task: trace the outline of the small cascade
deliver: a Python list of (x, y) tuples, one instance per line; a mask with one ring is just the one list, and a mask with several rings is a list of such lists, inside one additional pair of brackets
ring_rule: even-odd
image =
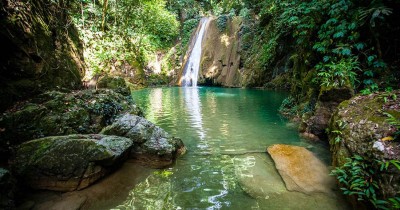
[(189, 86), (196, 87), (198, 78), (200, 64), (201, 56), (202, 41), (205, 31), (205, 29), (209, 19), (205, 17), (206, 18), (202, 18), (200, 23), (201, 27), (197, 35), (194, 46), (184, 68), (183, 74), (181, 80), (181, 86)]

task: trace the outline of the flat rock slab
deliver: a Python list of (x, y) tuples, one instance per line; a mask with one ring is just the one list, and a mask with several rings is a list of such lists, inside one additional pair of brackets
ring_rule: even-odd
[(238, 156), (233, 159), (235, 168), (235, 173), (238, 179), (240, 185), (243, 190), (253, 198), (259, 198), (263, 199), (272, 195), (287, 192), (284, 184), (282, 179), (279, 175), (274, 166), (273, 160), (265, 153), (261, 154), (246, 155)]
[(329, 170), (313, 153), (302, 147), (281, 144), (277, 144), (272, 146), (268, 147), (267, 151), (271, 156), (279, 173), (284, 181), (287, 189), (290, 191), (295, 191), (308, 194), (317, 193), (332, 193), (332, 191), (335, 187), (335, 181), (333, 177), (329, 176)]

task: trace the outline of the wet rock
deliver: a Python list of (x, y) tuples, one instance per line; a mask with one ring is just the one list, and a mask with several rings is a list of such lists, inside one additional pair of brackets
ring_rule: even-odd
[(127, 85), (123, 77), (115, 76), (111, 76), (107, 75), (105, 76), (100, 78), (97, 83), (97, 88), (105, 88), (114, 90), (114, 91), (123, 95), (130, 95), (130, 89)]
[(33, 188), (40, 189), (46, 189), (60, 191), (70, 191), (83, 189), (104, 176), (115, 168), (127, 158), (132, 146), (132, 141), (123, 137), (99, 135), (70, 135), (66, 136), (55, 136), (38, 139), (26, 142), (16, 148), (15, 157), (11, 162), (13, 170), (18, 178)]
[[(241, 61), (240, 52), (239, 34), (242, 21), (240, 17), (236, 17), (228, 18), (226, 15), (226, 28), (222, 31), (218, 28), (217, 19), (219, 18), (210, 17), (205, 29), (206, 31), (204, 35), (202, 46), (202, 55), (199, 73), (198, 84), (214, 85), (232, 87), (240, 87), (241, 85), (242, 74), (239, 70)], [(189, 49), (187, 52), (183, 66), (185, 66), (194, 45), (196, 36), (192, 36), (192, 40), (189, 44)], [(183, 73), (183, 68), (178, 77), (179, 79)], [(180, 86), (182, 81), (177, 81)], [(201, 29), (198, 26), (197, 32)]]
[(12, 177), (10, 172), (6, 169), (0, 168), (0, 209), (13, 209), (15, 206), (14, 200), (14, 196), (16, 189), (15, 181)]
[(236, 157), (233, 159), (235, 167), (235, 174), (237, 175), (238, 181), (242, 189), (253, 198), (259, 198), (263, 199), (282, 193), (287, 192), (283, 181), (274, 167), (274, 164), (271, 158), (265, 153), (264, 154), (260, 154), (240, 156)]
[(186, 152), (185, 147), (180, 139), (169, 135), (166, 131), (142, 117), (130, 114), (124, 114), (117, 119), (113, 124), (104, 128), (101, 132), (101, 134), (123, 136), (131, 139), (134, 144), (131, 154), (132, 157), (145, 164), (155, 167), (162, 167), (170, 164), (174, 161), (176, 157)]
[(85, 90), (68, 93), (64, 93), (53, 91), (47, 92), (36, 97), (31, 100), (16, 105), (1, 116), (0, 117), (0, 153), (2, 149), (3, 154), (7, 151), (9, 146), (17, 145), (25, 141), (49, 136), (75, 134), (83, 134), (98, 133), (104, 127), (112, 122), (118, 114), (125, 112), (130, 112), (141, 116), (141, 111), (131, 99), (115, 92), (111, 90), (102, 89), (100, 90)]
[(353, 95), (353, 89), (344, 87), (342, 88), (334, 88), (326, 89), (322, 88), (319, 95), (315, 110), (312, 116), (304, 116), (307, 118), (302, 120), (306, 127), (304, 131), (306, 137), (310, 136), (310, 139), (315, 140), (319, 140), (317, 139), (323, 140), (327, 139), (326, 128), (328, 127), (330, 119), (332, 115), (335, 111), (340, 102), (350, 99)]
[(271, 156), (279, 173), (284, 181), (287, 189), (290, 191), (302, 192), (307, 194), (318, 193), (320, 192), (325, 193), (331, 193), (335, 185), (334, 177), (329, 176), (330, 171), (328, 169), (322, 162), (309, 151), (302, 147), (281, 144), (277, 144), (272, 146), (268, 147), (267, 151)]
[[(333, 165), (337, 167), (343, 166), (347, 162), (347, 158), (357, 155), (370, 162), (396, 160), (400, 161), (400, 136), (395, 132), (399, 132), (399, 128), (389, 123), (389, 117), (383, 113), (388, 113), (395, 119), (400, 120), (400, 91), (398, 90), (388, 94), (387, 92), (381, 93), (377, 93), (365, 96), (357, 96), (341, 103), (332, 117), (329, 126), (329, 130), (332, 131), (329, 135), (329, 139), (332, 155)], [(376, 195), (381, 195), (385, 198), (389, 198), (397, 195), (400, 190), (400, 171), (393, 166), (389, 166), (388, 170), (381, 171), (377, 163), (373, 170), (377, 171), (376, 176), (372, 177), (378, 182), (379, 190)]]

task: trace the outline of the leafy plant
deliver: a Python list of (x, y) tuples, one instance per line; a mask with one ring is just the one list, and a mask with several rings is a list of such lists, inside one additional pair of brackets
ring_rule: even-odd
[(226, 28), (227, 23), (230, 17), (229, 15), (222, 15), (218, 16), (218, 17), (216, 21), (217, 22), (217, 26), (220, 32), (224, 31)]
[(400, 140), (400, 118), (397, 118), (391, 114), (386, 112), (382, 113), (388, 117), (387, 119), (386, 119), (388, 123), (396, 127), (397, 129), (397, 130), (394, 134), (394, 140)]
[(346, 163), (342, 166), (332, 170), (331, 175), (335, 176), (341, 185), (341, 189), (344, 195), (355, 196), (359, 201), (363, 201), (371, 203), (375, 208), (380, 209), (399, 209), (399, 197), (395, 197), (386, 199), (380, 198), (379, 192), (380, 188), (378, 184), (379, 174), (378, 169), (381, 171), (387, 171), (390, 165), (394, 165), (400, 171), (400, 161), (396, 160), (390, 160), (384, 161), (376, 159), (371, 161), (364, 158), (358, 155), (354, 155), (354, 156), (350, 158), (346, 158)]
[(356, 70), (360, 70), (359, 63), (356, 59), (351, 58), (347, 59), (341, 59), (338, 63), (333, 62), (326, 64), (320, 64), (316, 66), (319, 71), (317, 74), (319, 80), (322, 86), (329, 87), (342, 87), (349, 84), (353, 87), (356, 80)]
[(295, 99), (293, 97), (289, 96), (283, 100), (281, 105), (279, 109), (279, 112), (290, 115), (295, 115), (297, 111), (297, 107)]

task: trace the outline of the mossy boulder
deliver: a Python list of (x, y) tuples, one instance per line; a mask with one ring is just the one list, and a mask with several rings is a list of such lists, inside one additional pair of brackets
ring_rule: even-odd
[(391, 160), (395, 160), (400, 161), (400, 149), (399, 128), (394, 125), (389, 123), (389, 119), (386, 112), (393, 116), (394, 120), (400, 121), (400, 91), (395, 91), (391, 93), (377, 93), (365, 96), (357, 96), (343, 102), (338, 107), (330, 121), (329, 128), (329, 140), (331, 147), (333, 165), (337, 167), (343, 166), (348, 160), (347, 158), (357, 155), (362, 157), (366, 161), (373, 163), (372, 166), (376, 172), (372, 179), (376, 180), (379, 186), (379, 192), (377, 192), (378, 197), (383, 198), (389, 198), (395, 196), (399, 196), (400, 188), (400, 171), (391, 164), (387, 170), (381, 170), (378, 162), (387, 162)]
[(169, 165), (176, 159), (176, 157), (182, 154), (186, 151), (185, 147), (181, 139), (171, 136), (161, 128), (142, 117), (130, 114), (124, 114), (117, 119), (113, 124), (104, 128), (101, 132), (101, 134), (123, 136), (128, 138), (135, 143), (131, 153), (131, 157), (146, 165), (159, 168)]
[(70, 191), (83, 189), (104, 176), (126, 159), (133, 144), (131, 140), (123, 137), (100, 135), (96, 134), (88, 135), (81, 135), (56, 136), (47, 137), (26, 142), (16, 147), (14, 157), (11, 162), (11, 167), (16, 176), (26, 184), (37, 189), (46, 189), (60, 191)]
[(118, 114), (126, 112), (130, 112), (137, 115), (143, 114), (130, 97), (126, 97), (111, 90), (105, 89), (87, 90), (77, 91), (70, 93), (64, 93), (56, 91), (47, 92), (36, 97), (31, 100), (16, 105), (4, 113), (0, 118), (0, 147), (3, 153), (7, 151), (9, 146), (17, 145), (28, 140), (57, 135), (80, 134), (87, 134), (100, 132), (102, 128), (112, 123)]
[(111, 76), (107, 75), (100, 78), (97, 83), (97, 88), (105, 88), (114, 90), (114, 91), (123, 95), (130, 95), (130, 89), (127, 85), (124, 78), (123, 77), (115, 76)]

